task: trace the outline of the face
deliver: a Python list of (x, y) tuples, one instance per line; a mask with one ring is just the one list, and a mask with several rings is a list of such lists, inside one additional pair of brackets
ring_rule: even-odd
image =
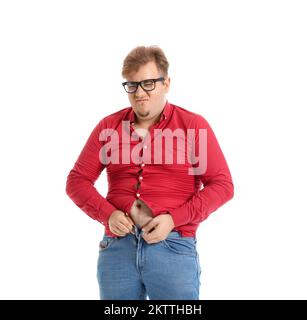
[[(166, 101), (166, 95), (169, 91), (170, 79), (169, 77), (165, 77), (164, 85), (162, 81), (157, 81), (155, 84), (155, 89), (151, 91), (146, 91), (139, 85), (135, 93), (128, 93), (128, 97), (131, 104), (132, 108), (136, 115), (138, 123), (154, 123), (159, 117), (165, 105)], [(127, 76), (127, 81), (141, 81), (147, 79), (155, 79), (163, 76), (159, 71), (156, 66), (155, 62), (150, 62), (145, 65), (140, 67), (137, 72)]]

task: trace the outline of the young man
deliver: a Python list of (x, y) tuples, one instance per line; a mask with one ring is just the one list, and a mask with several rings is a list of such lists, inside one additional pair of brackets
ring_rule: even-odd
[[(199, 299), (200, 275), (201, 271), (197, 249), (196, 231), (200, 223), (221, 206), (233, 197), (233, 186), (231, 174), (213, 131), (206, 120), (202, 116), (170, 103), (166, 98), (170, 85), (170, 79), (168, 75), (168, 62), (162, 50), (156, 46), (145, 47), (141, 46), (134, 49), (128, 54), (123, 63), (122, 76), (127, 80), (122, 84), (132, 105), (102, 119), (93, 130), (67, 179), (66, 191), (69, 197), (86, 213), (92, 218), (104, 224), (105, 232), (100, 244), (97, 272), (101, 299), (121, 300), (170, 299)], [(107, 197), (100, 196), (93, 184), (106, 167), (109, 187)]]

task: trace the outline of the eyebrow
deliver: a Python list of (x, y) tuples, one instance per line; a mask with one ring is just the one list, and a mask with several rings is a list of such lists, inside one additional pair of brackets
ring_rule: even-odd
[(156, 79), (154, 78), (146, 78), (148, 79), (144, 79), (140, 81), (125, 81), (128, 83), (138, 83), (143, 81), (154, 80)]

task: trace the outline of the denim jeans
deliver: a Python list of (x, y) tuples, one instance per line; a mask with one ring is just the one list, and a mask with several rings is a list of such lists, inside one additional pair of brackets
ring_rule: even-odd
[(122, 237), (111, 237), (104, 234), (103, 238), (100, 242), (97, 269), (97, 276), (100, 292), (100, 299), (103, 300), (176, 300), (199, 300), (200, 275), (201, 271), (197, 249), (197, 242), (196, 237), (183, 237), (176, 231), (170, 232), (166, 239), (157, 243), (149, 244), (142, 237), (142, 230), (138, 226), (134, 226), (135, 235), (129, 234)]

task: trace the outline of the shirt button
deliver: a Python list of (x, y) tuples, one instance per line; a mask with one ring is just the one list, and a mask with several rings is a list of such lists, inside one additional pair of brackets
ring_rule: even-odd
[(140, 194), (138, 193), (135, 195), (138, 197), (140, 197)]
[(147, 145), (144, 145), (144, 149), (147, 149)]
[(143, 167), (146, 165), (143, 163), (140, 165)]
[(140, 175), (139, 180), (143, 180), (143, 176), (141, 176)]

